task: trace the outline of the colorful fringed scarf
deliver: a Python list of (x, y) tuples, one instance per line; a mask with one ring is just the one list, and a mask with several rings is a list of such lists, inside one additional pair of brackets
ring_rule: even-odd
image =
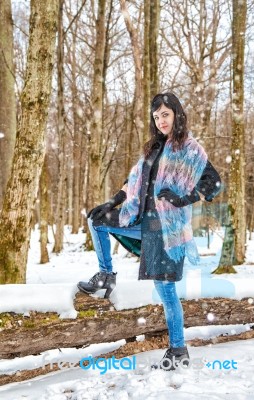
[[(161, 190), (169, 188), (181, 197), (191, 192), (199, 180), (206, 165), (207, 159), (207, 155), (204, 149), (193, 137), (190, 132), (182, 150), (173, 152), (171, 143), (166, 141), (159, 163), (158, 171), (154, 187), (154, 194), (155, 206), (161, 222), (164, 248), (169, 257), (176, 262), (185, 255), (191, 263), (196, 265), (199, 261), (199, 257), (196, 245), (193, 236), (191, 223), (192, 211), (192, 204), (181, 208), (175, 207), (165, 199), (159, 200), (157, 196)], [(134, 223), (137, 218), (139, 210), (141, 185), (142, 185), (142, 171), (144, 160), (143, 155), (132, 169), (128, 177), (127, 198), (122, 206), (119, 218), (120, 226), (128, 226)]]

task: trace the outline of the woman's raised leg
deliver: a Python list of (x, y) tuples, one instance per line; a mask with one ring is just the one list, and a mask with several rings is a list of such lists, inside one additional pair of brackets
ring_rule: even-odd
[(92, 219), (88, 218), (88, 224), (92, 239), (95, 251), (98, 259), (99, 265), (99, 272), (94, 275), (88, 282), (79, 282), (77, 286), (82, 291), (89, 294), (95, 292), (100, 289), (107, 289), (105, 297), (108, 298), (116, 284), (116, 273), (112, 272), (113, 268), (112, 263), (111, 249), (110, 238), (109, 233), (121, 234), (121, 235), (136, 239), (141, 239), (141, 226), (139, 225), (134, 226), (130, 227), (114, 227), (102, 225), (100, 226), (94, 226)]

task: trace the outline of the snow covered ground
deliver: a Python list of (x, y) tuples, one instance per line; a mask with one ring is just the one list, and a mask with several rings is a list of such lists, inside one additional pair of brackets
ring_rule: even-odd
[[(75, 318), (77, 314), (73, 306), (73, 299), (77, 291), (77, 282), (81, 280), (87, 280), (98, 270), (96, 252), (85, 252), (82, 247), (86, 236), (81, 233), (77, 235), (71, 235), (67, 227), (65, 233), (65, 250), (59, 255), (51, 254), (49, 264), (39, 265), (40, 255), (39, 231), (35, 230), (32, 235), (27, 272), (27, 285), (0, 285), (0, 312), (15, 312), (28, 314), (31, 308), (36, 311), (57, 311), (62, 318)], [(224, 232), (219, 232), (213, 235), (210, 249), (206, 248), (206, 238), (198, 238), (197, 242), (200, 253), (208, 255), (201, 257), (201, 262), (199, 266), (192, 266), (186, 259), (183, 279), (177, 283), (177, 291), (180, 297), (186, 299), (195, 299), (207, 297), (225, 297), (239, 299), (250, 296), (250, 302), (254, 296), (254, 240), (249, 241), (246, 264), (236, 267), (238, 274), (211, 275), (211, 271), (215, 269), (219, 261), (222, 242), (221, 236)], [(111, 296), (111, 300), (117, 310), (138, 307), (149, 304), (156, 304), (160, 302), (152, 281), (137, 281), (139, 264), (135, 257), (125, 258), (126, 252), (121, 246), (118, 254), (113, 256), (114, 269), (117, 273), (117, 285)], [(105, 291), (101, 290), (96, 293), (95, 297), (103, 297)], [(53, 238), (50, 239), (49, 250), (53, 248)], [(113, 249), (115, 239), (111, 237)], [(209, 255), (216, 252), (215, 256)]]
[[(0, 398), (6, 400), (19, 400), (23, 399), (34, 400), (110, 400), (127, 400), (131, 399), (146, 400), (165, 400), (170, 398), (178, 400), (183, 399), (218, 400), (222, 399), (237, 400), (254, 400), (254, 356), (253, 352), (254, 340), (246, 340), (229, 343), (197, 347), (189, 347), (189, 351), (192, 362), (191, 366), (187, 369), (180, 368), (176, 371), (167, 372), (158, 370), (152, 371), (147, 367), (153, 362), (160, 360), (164, 354), (164, 350), (155, 350), (136, 355), (138, 367), (134, 370), (118, 370), (112, 369), (103, 374), (97, 369), (84, 370), (79, 367), (51, 373), (45, 376), (21, 383), (10, 384), (0, 387)], [(201, 360), (206, 363), (210, 362), (213, 365), (214, 360), (229, 361), (228, 369), (223, 368), (219, 369), (218, 364), (208, 367), (204, 364), (200, 366)]]
[[(149, 371), (150, 363), (160, 360), (166, 349), (152, 351), (136, 355), (136, 366), (135, 370), (111, 369), (102, 375), (98, 368), (86, 370), (79, 368), (70, 368), (70, 364), (90, 355), (94, 357), (117, 348), (124, 344), (123, 340), (118, 342), (90, 346), (84, 349), (72, 349), (52, 350), (37, 356), (32, 356), (11, 360), (0, 360), (0, 374), (11, 374), (18, 370), (29, 369), (43, 365), (43, 361), (52, 362), (65, 362), (68, 367), (59, 372), (25, 382), (6, 385), (0, 388), (0, 399), (8, 400), (35, 399), (48, 400), (117, 399), (167, 399), (171, 396), (175, 399), (254, 399), (254, 340), (250, 340), (199, 347), (189, 347), (190, 356), (193, 363), (188, 369), (179, 369), (175, 372)], [(0, 312), (14, 311), (28, 314), (30, 310), (43, 311), (57, 311), (62, 318), (76, 318), (76, 312), (73, 306), (73, 299), (77, 290), (76, 283), (80, 280), (88, 280), (97, 270), (97, 260), (94, 252), (85, 252), (82, 247), (85, 238), (85, 234), (73, 235), (66, 229), (64, 250), (59, 256), (50, 254), (50, 263), (43, 265), (39, 265), (39, 233), (36, 229), (32, 235), (28, 264), (26, 285), (0, 285)], [(240, 299), (247, 296), (251, 305), (254, 298), (254, 240), (249, 241), (245, 265), (236, 267), (237, 275), (210, 276), (211, 272), (218, 264), (222, 242), (221, 238), (222, 232), (213, 235), (210, 249), (206, 250), (206, 238), (198, 238), (197, 242), (201, 256), (201, 264), (195, 268), (186, 261), (183, 280), (177, 283), (177, 291), (181, 298), (190, 299), (204, 297), (226, 297)], [(111, 299), (117, 309), (138, 307), (142, 305), (159, 303), (159, 299), (154, 289), (152, 281), (137, 281), (138, 265), (135, 258), (126, 258), (124, 249), (120, 248), (119, 254), (113, 256), (114, 266), (117, 273), (117, 288), (112, 292)], [(193, 327), (185, 330), (186, 341), (195, 338), (209, 338), (224, 333), (233, 334), (251, 329), (251, 325), (212, 326), (205, 327)], [(103, 289), (95, 295), (101, 298), (104, 294)], [(195, 368), (195, 360), (201, 367)], [(53, 244), (49, 243), (49, 251)], [(211, 366), (206, 365), (209, 360)], [(223, 364), (226, 359), (229, 363)]]

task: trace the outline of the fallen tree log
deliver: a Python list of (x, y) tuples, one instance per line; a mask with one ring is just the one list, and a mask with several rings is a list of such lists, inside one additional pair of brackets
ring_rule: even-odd
[[(134, 337), (142, 334), (159, 332), (166, 329), (163, 308), (159, 305), (150, 305), (138, 308), (119, 311), (115, 310), (109, 300), (98, 299), (78, 293), (75, 300), (75, 306), (79, 316), (75, 319), (60, 319), (56, 313), (43, 313), (31, 312), (30, 317), (26, 317), (12, 313), (0, 314), (0, 358), (12, 358), (21, 356), (38, 354), (49, 349), (72, 347), (82, 347), (94, 343), (110, 342)], [(185, 327), (208, 325), (220, 325), (254, 323), (254, 304), (250, 303), (247, 299), (237, 300), (221, 298), (206, 298), (204, 299), (182, 301), (184, 312)]]

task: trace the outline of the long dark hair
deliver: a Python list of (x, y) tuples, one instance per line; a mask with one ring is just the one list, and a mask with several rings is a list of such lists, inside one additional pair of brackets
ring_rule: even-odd
[(151, 103), (150, 118), (150, 131), (151, 139), (145, 143), (143, 150), (146, 159), (148, 157), (151, 151), (152, 147), (157, 140), (162, 134), (157, 128), (153, 117), (153, 113), (159, 109), (163, 104), (174, 112), (174, 119), (172, 135), (172, 147), (174, 152), (182, 148), (184, 143), (187, 138), (188, 134), (187, 121), (187, 116), (183, 109), (182, 105), (178, 99), (174, 94), (170, 92), (156, 94)]

